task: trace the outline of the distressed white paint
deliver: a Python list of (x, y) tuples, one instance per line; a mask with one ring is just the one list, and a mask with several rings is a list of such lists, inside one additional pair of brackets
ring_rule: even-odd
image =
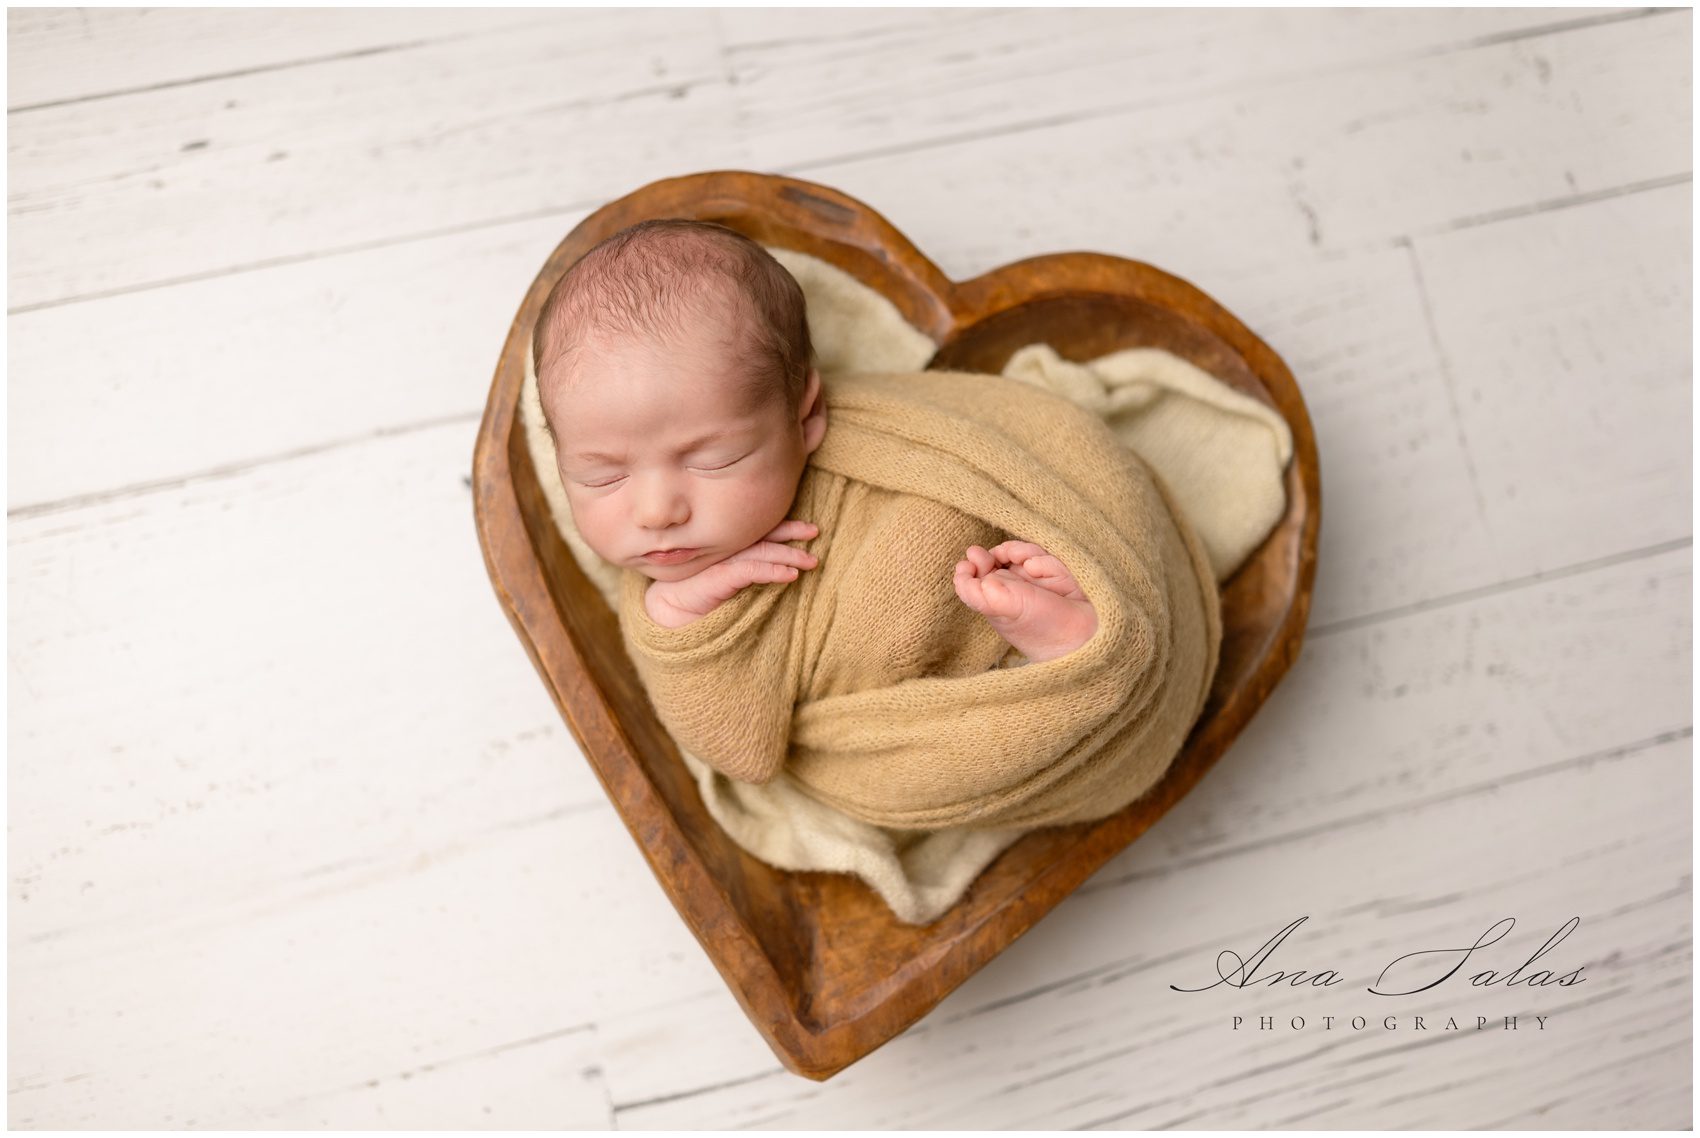
[[(1030, 99), (962, 110), (986, 116), (976, 132), (919, 110), (927, 102), (886, 79), (887, 66), (927, 71), (940, 35), (903, 38), (880, 65), (831, 70), (844, 122), (828, 129), (792, 113), (825, 90), (822, 70), (744, 73), (716, 51), (712, 12), (578, 10), (547, 25), (87, 102), (10, 116), (12, 306), (28, 306), (538, 214), (570, 212), (682, 169), (745, 167), (811, 174), (885, 207), (903, 231), (925, 238), (925, 209), (951, 222), (940, 264), (955, 273), (958, 250), (993, 263), (1009, 253), (1082, 246), (1140, 255), (1159, 232), (1184, 225), (1187, 245), (1215, 226), (1239, 227), (1234, 264), (1282, 257), (1318, 240), (1329, 248), (1390, 237), (1464, 216), (1682, 173), (1687, 150), (1685, 40), (1670, 31), (1680, 12), (1574, 30), (1575, 18), (1548, 12), (1550, 33), (1481, 44), (1478, 17), (1457, 16), (1461, 49), (1411, 59), (1395, 24), (1366, 40), (1355, 67), (1333, 55), (1319, 74), (1248, 88), (1236, 76), (1243, 30), (1224, 49), (1218, 71), (1188, 85), (1158, 78), (1145, 92), (1129, 69), (1099, 69), (1040, 86)], [(1144, 43), (1138, 12), (1120, 12), (1108, 37), (1087, 25), (1080, 36), (1136, 49)], [(1085, 181), (1096, 186), (1040, 224), (1029, 208)], [(985, 44), (977, 82), (987, 86), (1006, 74), (999, 51)], [(883, 112), (856, 132), (859, 100), (878, 99)], [(1103, 113), (1083, 118), (1076, 95), (1042, 94), (1079, 87)], [(1520, 124), (1511, 135), (1483, 126), (1495, 108)], [(982, 220), (973, 239), (954, 230), (965, 208)], [(989, 35), (1000, 23), (988, 17), (968, 24)], [(1031, 34), (1013, 24), (1005, 46)]]
[[(1691, 1126), (1690, 13), (1616, 10), (579, 12), (213, 11), (9, 12), (11, 296), (9, 382), (10, 1122), (14, 1127), (1676, 1127)], [(1304, 387), (1322, 451), (1324, 527), (1310, 643), (1271, 701), (1195, 793), (916, 1027), (824, 1086), (783, 1073), (672, 909), (573, 744), (489, 592), (463, 480), (489, 375), (517, 298), (560, 235), (601, 200), (670, 173), (735, 166), (796, 171), (870, 201), (956, 277), (1039, 252), (1088, 247), (1142, 258), (1196, 280), (1281, 351)], [(1459, 982), (1400, 1001), (1361, 992), (1397, 954), (1470, 941), (1504, 915), (1519, 923), (1487, 965), (1509, 969), (1573, 914), (1583, 922), (1553, 956), (1588, 977), (1578, 988), (1482, 995)], [(1340, 969), (1340, 989), (1174, 993), (1227, 946), (1246, 953), (1302, 915), (1276, 966)], [(1520, 1026), (1421, 1045), (1413, 1032), (1233, 1032), (1235, 1014), (1519, 1016)]]
[(159, 86), (188, 84), (212, 77), (266, 69), (281, 69), (338, 56), (396, 51), (435, 41), (465, 39), (548, 20), (547, 12), (489, 9), (418, 9), (399, 15), (371, 9), (271, 9), (117, 8), (69, 9), (21, 8), (8, 10), (8, 108), (18, 109), (52, 103), (105, 98)]
[(128, 289), (548, 213), (563, 213), (691, 166), (741, 165), (745, 155), (729, 144), (735, 116), (715, 44), (711, 11), (578, 9), (549, 23), (367, 56), (347, 57), (9, 115), (11, 306), (24, 307)]
[[(23, 313), (11, 318), (11, 359), (16, 373), (55, 376), (56, 382), (12, 386), (10, 411), (36, 429), (13, 433), (8, 501), (13, 510), (101, 493), (111, 488), (155, 484), (369, 437), (378, 432), (454, 418), (473, 427), (519, 300), (558, 241), (582, 214), (565, 219), (515, 223)], [(99, 322), (102, 335), (87, 335), (89, 321)]]
[(1692, 183), (1418, 239), (1413, 246), (1431, 304), (1446, 373), (1492, 531), (1503, 551), (1524, 558), (1523, 571), (1548, 570), (1596, 555), (1601, 548), (1632, 549), (1692, 534)]

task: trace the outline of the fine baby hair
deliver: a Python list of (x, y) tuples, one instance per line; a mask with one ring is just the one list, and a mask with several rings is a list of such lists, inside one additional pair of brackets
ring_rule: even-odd
[(544, 425), (552, 440), (557, 436), (549, 415), (552, 389), (575, 378), (578, 365), (596, 342), (632, 337), (673, 338), (691, 319), (721, 317), (736, 327), (740, 370), (756, 390), (784, 396), (788, 416), (796, 415), (813, 359), (804, 295), (795, 278), (756, 241), (720, 223), (663, 217), (631, 225), (596, 244), (568, 270), (546, 298), (533, 332), (532, 350), (545, 412)]

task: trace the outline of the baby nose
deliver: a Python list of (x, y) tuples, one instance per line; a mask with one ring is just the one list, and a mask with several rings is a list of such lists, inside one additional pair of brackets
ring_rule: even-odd
[(656, 478), (645, 482), (638, 507), (638, 524), (646, 529), (664, 529), (681, 524), (689, 519), (689, 504), (681, 490), (670, 479)]

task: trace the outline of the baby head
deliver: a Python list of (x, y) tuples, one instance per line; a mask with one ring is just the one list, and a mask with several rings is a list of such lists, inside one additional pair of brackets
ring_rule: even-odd
[(543, 305), (532, 341), (546, 430), (555, 442), (559, 469), (578, 532), (600, 557), (658, 580), (683, 580), (757, 542), (788, 516), (808, 457), (826, 433), (826, 411), (809, 339), (803, 293), (794, 278), (756, 242), (722, 225), (678, 219), (642, 221), (592, 247), (563, 277)]

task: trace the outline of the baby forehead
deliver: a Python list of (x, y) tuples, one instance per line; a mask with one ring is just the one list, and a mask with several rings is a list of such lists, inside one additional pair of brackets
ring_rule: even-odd
[(557, 385), (550, 401), (558, 434), (577, 436), (603, 434), (675, 436), (683, 432), (772, 427), (784, 408), (783, 393), (759, 374), (737, 367), (705, 366), (695, 360), (661, 356), (642, 363), (616, 362), (606, 367), (587, 366), (569, 383)]
[(781, 393), (768, 371), (753, 366), (749, 357), (741, 353), (672, 342), (659, 336), (593, 348), (566, 360), (560, 360), (541, 381), (557, 407), (625, 409), (629, 412), (658, 409), (672, 413), (667, 418), (727, 414), (740, 416), (763, 414)]
[(647, 432), (666, 437), (748, 428), (771, 428), (777, 424), (774, 412), (781, 402), (764, 396), (745, 398), (737, 394), (686, 384), (686, 389), (650, 388), (640, 393), (620, 389), (617, 383), (604, 389), (600, 398), (563, 399), (558, 405), (565, 430), (576, 433), (619, 432), (634, 434)]

